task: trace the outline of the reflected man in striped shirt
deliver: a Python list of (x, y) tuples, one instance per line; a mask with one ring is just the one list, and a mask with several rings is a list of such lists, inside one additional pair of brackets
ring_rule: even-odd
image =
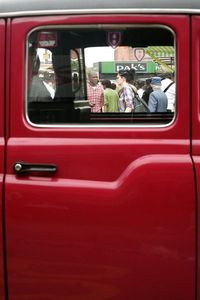
[(87, 93), (89, 104), (91, 107), (91, 112), (98, 112), (96, 113), (102, 112), (102, 109), (104, 105), (104, 90), (102, 85), (99, 81), (99, 78), (97, 72), (93, 71), (92, 71), (88, 73), (87, 92)]

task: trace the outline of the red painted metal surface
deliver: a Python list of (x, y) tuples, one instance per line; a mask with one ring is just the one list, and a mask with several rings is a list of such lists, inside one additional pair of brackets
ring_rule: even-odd
[[(192, 86), (192, 116), (192, 152), (195, 166), (196, 174), (197, 202), (198, 211), (197, 215), (199, 219), (200, 208), (199, 207), (200, 183), (200, 69), (199, 71), (200, 65), (200, 17), (196, 16), (192, 18), (192, 74), (191, 78)], [(198, 254), (197, 252), (198, 258), (198, 262), (197, 271), (198, 275), (200, 271), (200, 265), (199, 260), (200, 254), (199, 250), (200, 242), (199, 236), (198, 234), (197, 246)], [(200, 284), (198, 279), (197, 282), (197, 299), (200, 300)], [(199, 221), (198, 224), (198, 233), (200, 229)]]
[(3, 231), (3, 227), (2, 229), (3, 223), (3, 195), (2, 191), (4, 175), (4, 149), (5, 145), (4, 136), (4, 81), (5, 83), (4, 76), (4, 64), (5, 54), (4, 50), (5, 44), (5, 22), (2, 20), (0, 20), (0, 41), (1, 39), (0, 48), (0, 299), (5, 299), (4, 286), (4, 250)]
[[(184, 16), (138, 16), (114, 16), (40, 17), (13, 20), (11, 64), (16, 66), (11, 75), (11, 103), (9, 131), (7, 150), (6, 199), (6, 224), (9, 300), (34, 299), (52, 300), (56, 298), (73, 300), (88, 299), (143, 300), (152, 299), (167, 300), (172, 298), (178, 300), (188, 300), (195, 299), (195, 223), (195, 196), (193, 167), (190, 155), (190, 117), (189, 52), (189, 19)], [(170, 27), (175, 31), (177, 50), (177, 94), (178, 108), (176, 120), (173, 124), (164, 128), (65, 128), (61, 129), (34, 128), (27, 124), (24, 115), (24, 72), (24, 54), (26, 34), (35, 27), (48, 25), (104, 23), (162, 24)], [(13, 163), (19, 161), (53, 163), (58, 166), (58, 172), (52, 176), (16, 176), (13, 172)]]

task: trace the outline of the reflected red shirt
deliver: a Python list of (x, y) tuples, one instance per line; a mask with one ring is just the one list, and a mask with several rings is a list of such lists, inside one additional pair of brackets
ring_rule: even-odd
[(95, 86), (91, 86), (89, 82), (87, 85), (87, 94), (89, 103), (91, 107), (91, 112), (101, 112), (102, 108), (104, 104), (104, 90), (101, 84), (99, 84)]

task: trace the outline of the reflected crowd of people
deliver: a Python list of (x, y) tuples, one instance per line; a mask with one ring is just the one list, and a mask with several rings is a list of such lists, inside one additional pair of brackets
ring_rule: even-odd
[(149, 108), (149, 112), (175, 112), (175, 93), (176, 91), (174, 78), (174, 74), (170, 73), (155, 76), (150, 78), (135, 80), (135, 69), (130, 69), (132, 70), (119, 71), (115, 81), (107, 79), (103, 80), (99, 80), (98, 73), (94, 71), (88, 72), (87, 92), (89, 104), (91, 108), (91, 112), (134, 112), (134, 100), (137, 95), (140, 99), (142, 98)]
[[(165, 74), (158, 76), (157, 75), (151, 78), (135, 80), (136, 75), (134, 69), (129, 70), (121, 71), (118, 72), (115, 80), (104, 79), (100, 81), (98, 72), (94, 71), (87, 72), (87, 97), (91, 112), (94, 113), (106, 112), (110, 113), (123, 112), (134, 112), (135, 108), (135, 100), (136, 96), (143, 100), (148, 107), (149, 112), (175, 112), (175, 93), (176, 91), (174, 77), (172, 73)], [(40, 63), (38, 58), (34, 66), (32, 77), (32, 82), (29, 95), (29, 101), (46, 101), (50, 102), (55, 100), (56, 85), (55, 74), (51, 72), (46, 71), (41, 74), (39, 74)], [(75, 73), (72, 79), (72, 85), (74, 92), (78, 92), (80, 94), (79, 82), (78, 75)]]

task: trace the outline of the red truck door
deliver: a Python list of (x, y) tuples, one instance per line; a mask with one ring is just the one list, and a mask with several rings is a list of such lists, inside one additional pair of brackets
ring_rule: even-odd
[(4, 258), (5, 260), (4, 253), (4, 243), (3, 226), (5, 220), (3, 214), (3, 209), (4, 205), (3, 198), (3, 192), (4, 170), (4, 166), (5, 162), (4, 161), (5, 141), (4, 134), (5, 134), (4, 129), (4, 113), (5, 85), (5, 81), (4, 77), (5, 73), (5, 63), (4, 65), (5, 57), (5, 24), (4, 20), (0, 19), (0, 41), (1, 39), (0, 48), (0, 196), (1, 202), (0, 207), (0, 298), (3, 299), (5, 295), (4, 290)]
[[(195, 252), (196, 224), (194, 172), (190, 152), (190, 24), (188, 16), (146, 15), (80, 16), (31, 17), (13, 19), (11, 32), (10, 97), (7, 150), (5, 189), (5, 211), (8, 287), (9, 300), (41, 300), (68, 299), (72, 300), (89, 299), (141, 300), (154, 299), (195, 300)], [(97, 123), (66, 126), (47, 122), (43, 124), (31, 122), (27, 113), (26, 95), (29, 83), (28, 55), (25, 49), (35, 43), (34, 31), (55, 32), (62, 30), (60, 37), (70, 33), (72, 41), (85, 41), (81, 36), (88, 30), (96, 30), (99, 36), (104, 33), (102, 28), (110, 28), (107, 24), (126, 25), (125, 33), (129, 25), (148, 29), (153, 24), (152, 30), (157, 26), (174, 32), (176, 55), (176, 79), (177, 89), (175, 118), (168, 124), (152, 124), (120, 126), (106, 123), (102, 126)], [(43, 37), (44, 44), (56, 44), (54, 37), (50, 42), (45, 38), (46, 32)], [(28, 168), (28, 172), (18, 174), (21, 167)], [(63, 42), (70, 43), (70, 39), (63, 38)]]
[[(200, 49), (199, 45), (200, 37), (200, 17), (195, 15), (192, 19), (192, 56), (191, 54), (192, 60), (192, 76), (191, 80), (192, 84), (192, 137), (192, 152), (195, 168), (196, 175), (197, 195), (197, 206), (198, 208), (197, 215), (199, 218), (199, 207), (200, 181), (200, 144), (199, 146), (200, 135), (199, 131), (200, 121), (199, 117), (200, 113), (200, 109), (199, 104), (200, 98), (199, 94), (200, 90), (200, 72), (199, 68), (200, 54)], [(199, 234), (197, 237), (197, 255), (199, 258)], [(199, 279), (197, 282), (197, 290), (198, 300), (200, 299), (199, 288), (200, 288), (199, 283)], [(198, 258), (197, 274), (200, 270), (199, 260)], [(197, 232), (199, 232), (199, 228), (198, 226)], [(199, 224), (199, 222), (196, 223)]]

